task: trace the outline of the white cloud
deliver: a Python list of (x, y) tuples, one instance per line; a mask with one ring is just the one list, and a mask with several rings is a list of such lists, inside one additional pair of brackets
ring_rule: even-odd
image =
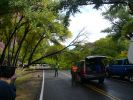
[(82, 7), (81, 9), (81, 13), (78, 13), (74, 15), (76, 16), (71, 16), (70, 19), (71, 19), (69, 28), (70, 30), (73, 34), (73, 38), (84, 28), (86, 29), (84, 30), (88, 33), (89, 33), (87, 37), (88, 37), (88, 41), (91, 42), (93, 42), (101, 38), (106, 36), (108, 34), (104, 33), (101, 33), (102, 30), (110, 26), (110, 23), (106, 20), (104, 18), (101, 14), (102, 10), (96, 10), (91, 7), (93, 6), (85, 6), (87, 7)]

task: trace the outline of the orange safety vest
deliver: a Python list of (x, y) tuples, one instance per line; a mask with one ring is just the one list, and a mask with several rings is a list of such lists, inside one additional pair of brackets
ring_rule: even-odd
[(77, 72), (78, 69), (77, 66), (72, 66), (72, 72)]

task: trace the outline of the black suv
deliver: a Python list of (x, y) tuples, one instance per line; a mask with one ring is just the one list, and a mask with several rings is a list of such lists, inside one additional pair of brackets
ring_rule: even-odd
[(82, 60), (76, 63), (76, 65), (78, 68), (77, 77), (77, 81), (84, 82), (87, 80), (98, 80), (100, 84), (101, 83), (105, 82), (104, 81), (105, 75), (105, 70), (104, 59), (106, 59), (106, 56), (89, 56), (84, 59), (86, 60)]

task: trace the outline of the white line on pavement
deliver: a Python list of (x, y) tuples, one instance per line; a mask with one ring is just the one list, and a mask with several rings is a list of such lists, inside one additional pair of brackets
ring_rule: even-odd
[(45, 74), (43, 69), (43, 75), (42, 86), (40, 96), (39, 100), (43, 100), (43, 96), (44, 88), (44, 80)]

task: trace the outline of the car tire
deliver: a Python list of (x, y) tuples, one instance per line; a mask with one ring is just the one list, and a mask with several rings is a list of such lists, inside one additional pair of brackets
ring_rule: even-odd
[(103, 84), (104, 82), (104, 78), (100, 78), (99, 80), (99, 84)]
[(124, 80), (122, 79), (125, 79), (125, 77), (126, 76), (122, 75), (121, 74), (120, 79)]
[(128, 78), (130, 82), (133, 82), (133, 75), (129, 75)]
[(106, 76), (107, 78), (111, 78), (113, 76), (108, 72), (106, 72)]

